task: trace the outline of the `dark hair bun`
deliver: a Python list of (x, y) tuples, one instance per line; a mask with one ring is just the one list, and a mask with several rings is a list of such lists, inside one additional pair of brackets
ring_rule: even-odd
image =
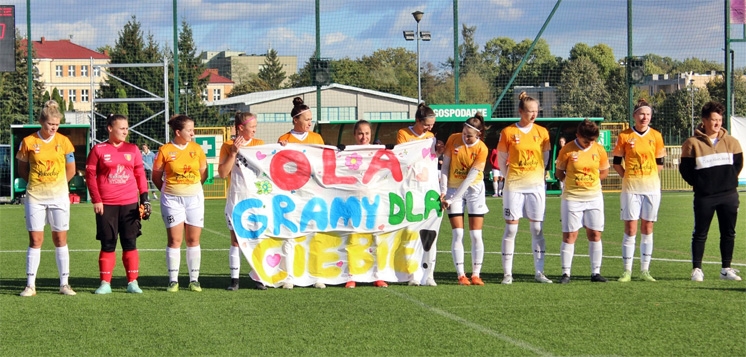
[(293, 104), (295, 108), (296, 107), (303, 105), (304, 103), (303, 99), (299, 97), (295, 97), (293, 100)]

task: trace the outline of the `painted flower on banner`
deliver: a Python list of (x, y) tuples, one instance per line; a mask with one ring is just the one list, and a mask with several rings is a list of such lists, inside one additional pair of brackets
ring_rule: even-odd
[(270, 181), (266, 180), (262, 181), (259, 181), (255, 182), (255, 184), (257, 188), (257, 193), (260, 194), (270, 194), (272, 191), (272, 185)]
[(345, 160), (345, 164), (349, 169), (354, 170), (358, 170), (359, 168), (362, 164), (362, 156), (356, 153), (352, 153), (354, 154), (347, 156)]

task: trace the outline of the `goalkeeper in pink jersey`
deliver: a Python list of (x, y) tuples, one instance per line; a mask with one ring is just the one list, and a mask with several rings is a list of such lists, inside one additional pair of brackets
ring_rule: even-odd
[(111, 285), (112, 272), (116, 262), (116, 250), (117, 237), (121, 238), (122, 258), (128, 282), (126, 292), (131, 293), (142, 293), (137, 282), (139, 267), (139, 256), (136, 246), (136, 238), (141, 235), (141, 219), (148, 219), (151, 211), (148, 195), (148, 186), (141, 155), (136, 144), (125, 142), (129, 130), (128, 119), (125, 115), (111, 114), (107, 119), (108, 140), (93, 147), (86, 161), (86, 178), (95, 214), (97, 231), (96, 238), (101, 244), (99, 263), (101, 284), (94, 294), (108, 294), (112, 292)]

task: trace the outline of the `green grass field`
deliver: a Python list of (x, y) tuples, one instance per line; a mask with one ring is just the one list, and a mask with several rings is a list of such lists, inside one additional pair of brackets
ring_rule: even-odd
[[(637, 280), (626, 284), (615, 282), (622, 269), (621, 253), (622, 223), (618, 219), (618, 194), (607, 194), (602, 274), (611, 280), (605, 284), (591, 284), (586, 241), (578, 239), (571, 285), (534, 283), (529, 230), (522, 220), (517, 241), (513, 286), (499, 285), (502, 274), (499, 251), (503, 228), (500, 199), (487, 198), (491, 211), (485, 222), (485, 262), (482, 274), (486, 287), (458, 286), (450, 252), (450, 227), (444, 219), (438, 246), (437, 287), (411, 287), (398, 283), (385, 290), (364, 285), (352, 290), (334, 286), (323, 290), (310, 288), (249, 290), (248, 263), (242, 265), (242, 289), (236, 292), (224, 291), (229, 281), (227, 250), (229, 240), (223, 217), (223, 201), (208, 201), (202, 243), (201, 294), (183, 290), (175, 294), (166, 292), (165, 230), (158, 214), (144, 224), (144, 235), (139, 238), (141, 295), (124, 294), (125, 282), (119, 247), (112, 294), (103, 296), (91, 294), (99, 284), (97, 260), (99, 249), (91, 204), (73, 205), (69, 242), (71, 261), (71, 285), (79, 294), (73, 297), (57, 295), (58, 281), (51, 237), (47, 234), (37, 281), (37, 296), (29, 299), (17, 296), (25, 285), (25, 254), (28, 243), (21, 206), (0, 205), (0, 356), (57, 355), (527, 355), (746, 356), (746, 282), (720, 281), (717, 221), (713, 222), (705, 258), (705, 282), (690, 282), (690, 236), (692, 228), (691, 193), (665, 193), (655, 231), (655, 248), (651, 272), (658, 282), (648, 283)], [(558, 197), (548, 197), (545, 230), (548, 254), (545, 273), (555, 281), (560, 275), (559, 247), (561, 240)], [(742, 214), (738, 224), (734, 268), (746, 267), (746, 225)], [(186, 262), (182, 259), (181, 284), (186, 285)], [(468, 238), (465, 239), (468, 273), (470, 265)], [(635, 260), (634, 278), (640, 264)]]

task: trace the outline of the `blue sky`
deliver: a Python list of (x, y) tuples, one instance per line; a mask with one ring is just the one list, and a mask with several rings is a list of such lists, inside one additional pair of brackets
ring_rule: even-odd
[[(402, 30), (415, 30), (416, 24), (411, 14), (415, 10), (426, 12), (420, 24), (421, 30), (432, 32), (432, 41), (421, 43), (422, 60), (438, 64), (453, 56), (453, 0), (321, 0), (321, 52), (323, 57), (338, 58), (359, 58), (381, 48), (402, 47), (415, 51), (415, 43), (403, 41)], [(272, 47), (282, 55), (296, 55), (302, 64), (315, 48), (314, 0), (179, 0), (177, 17), (190, 23), (199, 50), (215, 51), (232, 50), (260, 54)], [(146, 32), (153, 34), (159, 43), (171, 47), (173, 42), (172, 27), (173, 23), (172, 0), (133, 0), (125, 2), (103, 1), (60, 0), (51, 4), (34, 0), (32, 4), (32, 38), (58, 39), (72, 37), (74, 42), (94, 49), (105, 44), (113, 45), (124, 24), (135, 14)], [(722, 0), (633, 0), (633, 55), (653, 53), (681, 60), (692, 57), (722, 62), (724, 42), (723, 27), (724, 10)], [(617, 58), (627, 56), (627, 0), (563, 0), (543, 35), (554, 55), (566, 58), (574, 44), (581, 42), (591, 45), (604, 43), (612, 47)], [(459, 23), (477, 27), (476, 41), (481, 47), (491, 38), (508, 37), (518, 41), (535, 37), (555, 4), (556, 0), (459, 0)], [(10, 4), (16, 5), (17, 24), (22, 34), (26, 34), (26, 0), (11, 0)], [(737, 68), (746, 65), (746, 43), (733, 44)], [(743, 25), (734, 27), (734, 37), (743, 37)]]

